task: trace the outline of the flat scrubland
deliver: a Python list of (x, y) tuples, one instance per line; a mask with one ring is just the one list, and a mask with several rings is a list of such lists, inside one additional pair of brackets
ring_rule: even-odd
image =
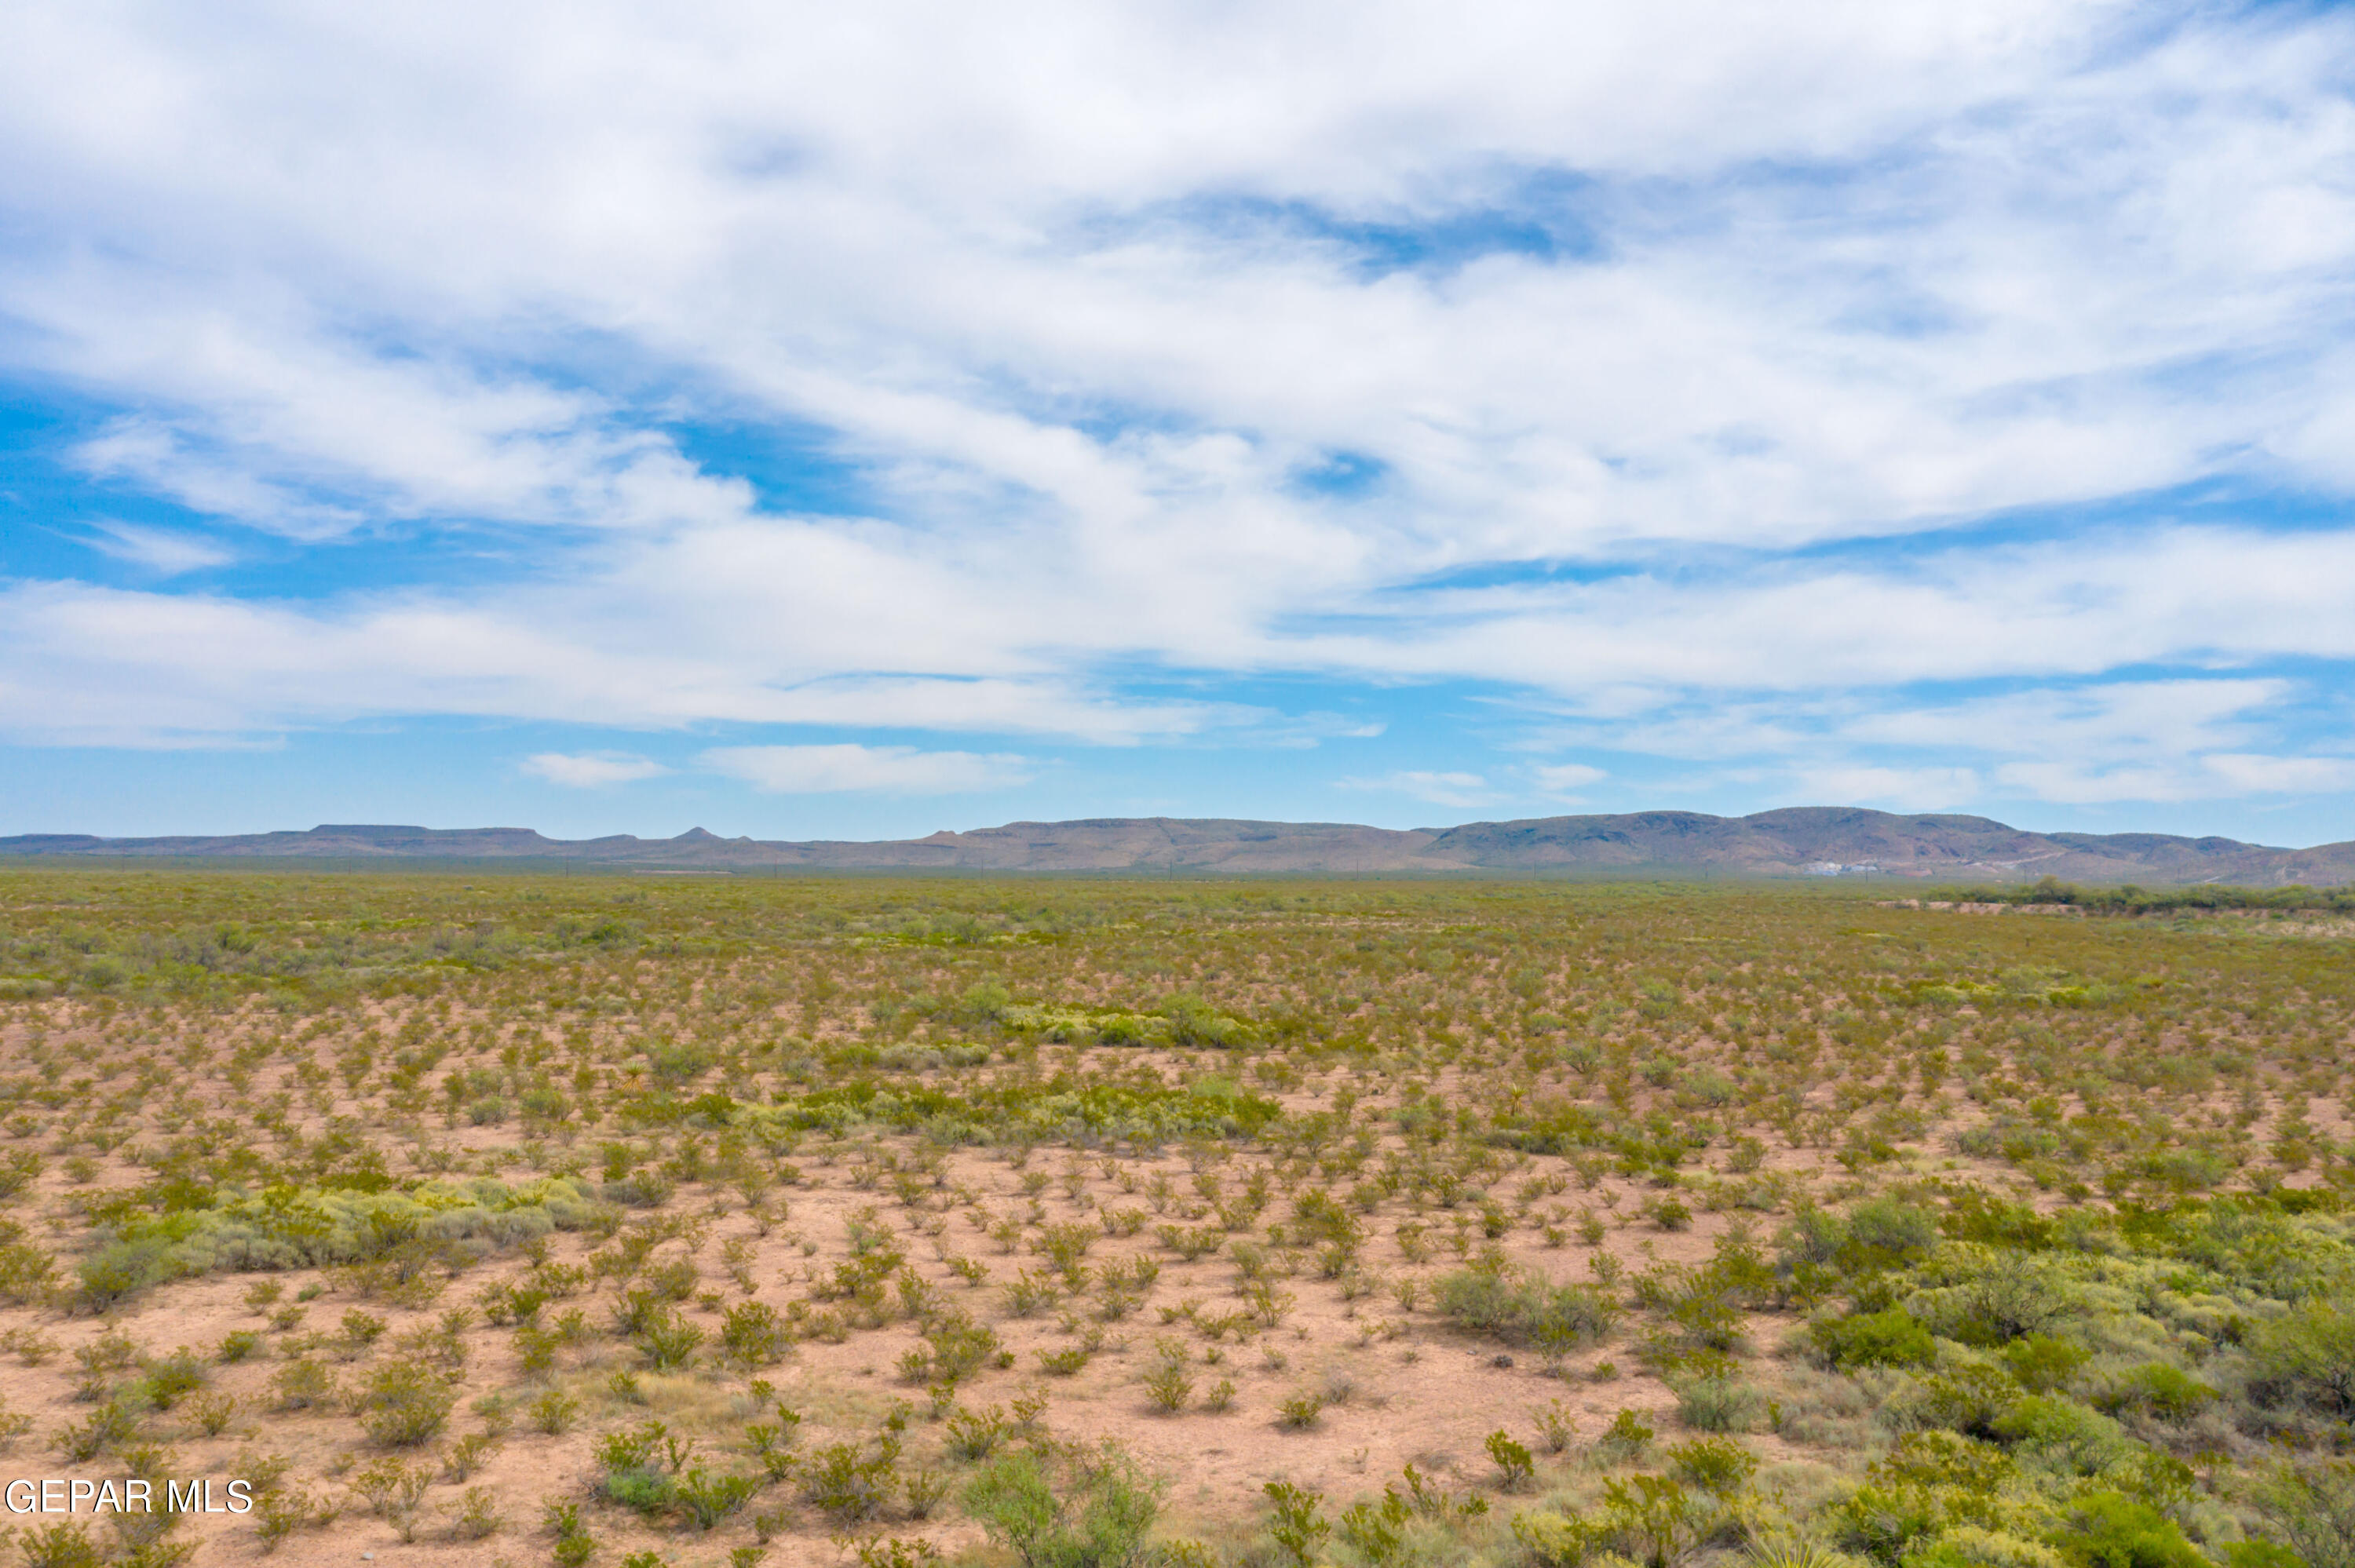
[(926, 1563), (1336, 1565), (1749, 1563), (1770, 1568), (2345, 1568), (2355, 1556), (2355, 1149), (2347, 1115), (2355, 971), (2343, 913), (1983, 913), (1879, 906), (1865, 891), (1488, 883), (803, 880), (12, 870), (0, 888), (0, 1474), (246, 1487), (250, 1511), (0, 1516), (0, 1559), (38, 1568), (258, 1561), (628, 1568)]

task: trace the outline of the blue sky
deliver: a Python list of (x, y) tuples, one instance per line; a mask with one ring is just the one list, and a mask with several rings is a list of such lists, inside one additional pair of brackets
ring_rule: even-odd
[(0, 832), (233, 832), (336, 821), (851, 838), (1082, 815), (1258, 816), (1413, 825), (1576, 811), (1838, 803), (1983, 813), (2031, 827), (2219, 832), (2284, 844), (2355, 838), (2355, 15), (2334, 7), (2055, 3), (1754, 5), (1652, 0), (1578, 7), (1387, 5), (702, 6), (17, 5), (0, 33)]

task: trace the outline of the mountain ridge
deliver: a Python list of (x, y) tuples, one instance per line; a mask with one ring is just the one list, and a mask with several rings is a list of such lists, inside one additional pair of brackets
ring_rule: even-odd
[(1757, 876), (1838, 873), (1990, 881), (2051, 875), (2079, 882), (2333, 885), (2355, 881), (2355, 840), (2298, 849), (2159, 833), (2036, 833), (1982, 817), (1947, 813), (1905, 815), (1849, 807), (1797, 807), (1730, 818), (1678, 810), (1537, 818), (1398, 831), (1346, 823), (1154, 817), (1027, 822), (888, 841), (769, 841), (721, 837), (699, 826), (667, 840), (621, 834), (559, 841), (527, 828), (432, 829), (416, 825), (328, 823), (303, 832), (122, 838), (65, 832), (0, 836), (0, 857), (136, 859), (508, 860), (643, 867), (1071, 871), (1628, 873), (1675, 871)]

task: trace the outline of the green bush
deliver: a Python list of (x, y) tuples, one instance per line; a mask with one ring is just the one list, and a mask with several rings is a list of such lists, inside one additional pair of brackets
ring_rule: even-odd
[(1500, 1489), (1510, 1492), (1521, 1489), (1533, 1479), (1535, 1462), (1531, 1451), (1525, 1446), (1513, 1439), (1508, 1432), (1500, 1429), (1494, 1432), (1486, 1439), (1485, 1447), (1500, 1472)]
[(994, 1540), (1009, 1547), (1028, 1568), (1132, 1568), (1147, 1561), (1146, 1537), (1159, 1514), (1159, 1490), (1124, 1454), (1108, 1445), (1103, 1449), (1052, 1461), (1029, 1449), (1004, 1455), (989, 1462), (970, 1480), (962, 1497), (965, 1509)]
[(605, 1495), (614, 1502), (649, 1517), (667, 1511), (674, 1501), (671, 1477), (657, 1469), (647, 1467), (632, 1467), (608, 1471), (602, 1483)]
[(1654, 1439), (1656, 1430), (1631, 1409), (1622, 1408), (1596, 1440), (1595, 1447), (1602, 1456), (1610, 1460), (1630, 1460), (1641, 1455)]
[(752, 1499), (762, 1485), (758, 1477), (742, 1475), (714, 1475), (699, 1465), (690, 1467), (674, 1480), (671, 1489), (674, 1503), (699, 1531), (709, 1531)]
[(2060, 1395), (2034, 1395), (2015, 1400), (1987, 1424), (1992, 1435), (2054, 1467), (2082, 1475), (2095, 1475), (2140, 1451), (2116, 1422), (2084, 1405)]
[(2051, 1393), (2066, 1386), (2090, 1358), (2091, 1351), (2069, 1340), (2048, 1335), (2031, 1335), (2006, 1344), (1998, 1354), (2006, 1368), (2025, 1389), (2033, 1393)]
[[(1923, 1376), (1896, 1404), (1902, 1420), (1917, 1425), (1934, 1426), (1982, 1437), (1996, 1435), (2002, 1422), (2024, 1401), (2020, 1389), (2007, 1372), (1996, 1367), (1976, 1362), (1961, 1362), (1941, 1372)], [(2066, 1400), (2049, 1396), (2045, 1403), (2063, 1406), (2071, 1405)], [(2085, 1410), (2086, 1416), (2097, 1422), (2104, 1419)]]
[(2283, 1318), (2261, 1326), (2250, 1338), (2248, 1346), (2259, 1382), (2270, 1398), (2299, 1400), (2341, 1418), (2355, 1415), (2355, 1306), (2342, 1299), (2307, 1301)]
[(20, 1544), (26, 1568), (99, 1568), (105, 1560), (103, 1552), (91, 1541), (85, 1526), (61, 1521), (44, 1529), (28, 1531)]
[(379, 1368), (369, 1379), (361, 1400), (359, 1422), (372, 1440), (388, 1446), (417, 1446), (431, 1441), (443, 1432), (457, 1398), (457, 1392), (433, 1372), (414, 1362), (403, 1361)]
[(1553, 1284), (1533, 1272), (1508, 1273), (1476, 1267), (1452, 1271), (1437, 1280), (1433, 1305), (1444, 1316), (1468, 1330), (1519, 1343), (1530, 1343), (1548, 1354), (1564, 1354), (1582, 1342), (1605, 1337), (1616, 1320), (1617, 1307), (1597, 1290), (1584, 1286)]
[(186, 1396), (204, 1388), (210, 1375), (200, 1359), (185, 1347), (170, 1356), (156, 1358), (147, 1365), (143, 1382), (148, 1400), (159, 1410), (169, 1410)]
[(2053, 1543), (2076, 1568), (2210, 1568), (2206, 1558), (2189, 1542), (2179, 1526), (2152, 1506), (2111, 1490), (2083, 1495), (2074, 1501), (2066, 1526), (2051, 1536)]
[(121, 1241), (101, 1247), (77, 1266), (79, 1303), (91, 1311), (106, 1311), (153, 1286), (176, 1277), (180, 1271), (175, 1263), (172, 1247), (162, 1240)]
[(692, 1364), (696, 1350), (706, 1337), (704, 1330), (671, 1309), (658, 1307), (645, 1316), (638, 1333), (639, 1343), (654, 1369), (664, 1370)]
[(1882, 1197), (1856, 1206), (1844, 1215), (1806, 1205), (1796, 1211), (1777, 1237), (1778, 1268), (1786, 1277), (1833, 1269), (1854, 1277), (1902, 1267), (1925, 1256), (1940, 1239), (1937, 1217), (1927, 1209)]
[(1903, 1368), (1928, 1366), (1935, 1358), (1935, 1343), (1928, 1329), (1901, 1308), (1892, 1308), (1878, 1312), (1817, 1320), (1808, 1330), (1815, 1346), (1833, 1367), (1842, 1370), (1870, 1366)]
[(2169, 1364), (2155, 1362), (2135, 1368), (2116, 1379), (2099, 1402), (2105, 1410), (2137, 1409), (2146, 1411), (2162, 1420), (2179, 1423), (2194, 1416), (2220, 1396), (2219, 1391)]
[(803, 1467), (803, 1484), (808, 1501), (840, 1522), (853, 1522), (879, 1516), (896, 1490), (899, 1447), (896, 1437), (886, 1436), (873, 1456), (865, 1455), (857, 1444), (843, 1442), (815, 1449)]
[(1755, 1422), (1765, 1402), (1755, 1387), (1735, 1377), (1705, 1376), (1673, 1380), (1671, 1385), (1677, 1396), (1678, 1418), (1683, 1425), (1700, 1431), (1721, 1433), (1749, 1430)]
[(1639, 1474), (1606, 1482), (1597, 1524), (1604, 1539), (1648, 1568), (1670, 1568), (1696, 1546), (1712, 1517), (1714, 1508), (1675, 1478)]
[[(2255, 1475), (2247, 1494), (2272, 1529), (2311, 1568), (2355, 1568), (2355, 1460), (2340, 1459), (2296, 1464), (2278, 1464)], [(2235, 1562), (2231, 1568), (2284, 1568), (2283, 1564), (2269, 1563), (2246, 1564)]]
[(748, 1301), (729, 1308), (724, 1316), (720, 1339), (727, 1358), (750, 1370), (771, 1365), (782, 1358), (791, 1342), (791, 1332), (774, 1308), (760, 1301)]
[(1688, 1486), (1717, 1496), (1730, 1496), (1742, 1490), (1760, 1465), (1758, 1457), (1741, 1445), (1724, 1437), (1706, 1437), (1671, 1446), (1664, 1451), (1675, 1478)]

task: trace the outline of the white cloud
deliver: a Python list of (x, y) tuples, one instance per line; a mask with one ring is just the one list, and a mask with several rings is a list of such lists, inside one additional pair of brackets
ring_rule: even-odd
[[(2355, 251), (2338, 63), (2350, 52), (2344, 17), (2258, 20), (2093, 4), (1837, 8), (1818, 21), (1699, 3), (1497, 11), (1469, 29), (1404, 4), (1355, 11), (1342, 46), (1321, 5), (1272, 5), (1248, 18), (1049, 7), (1014, 69), (975, 71), (1007, 42), (989, 19), (885, 7), (858, 32), (730, 6), (664, 22), (595, 5), (570, 15), (561, 61), (523, 16), (453, 31), (432, 5), (393, 22), (313, 13), (185, 30), (142, 12), (59, 11), (20, 25), (0, 122), (41, 154), (14, 183), (40, 235), (5, 286), (38, 364), (137, 395), (145, 412), (89, 450), (94, 464), (293, 528), (418, 514), (604, 527), (741, 513), (742, 487), (696, 471), (647, 419), (561, 373), (570, 334), (591, 333), (737, 406), (820, 423), (907, 498), (1043, 500), (1092, 566), (1138, 587), (1190, 558), (1264, 558), (1293, 588), (1345, 589), (1449, 562), (1620, 548), (1663, 536), (1790, 542), (2176, 482), (2255, 446), (2307, 461), (2285, 431), (2355, 414), (2328, 360), (2336, 272)], [(1570, 266), (1505, 251), (1458, 268), (1369, 273), (1348, 226), (1431, 227), (1466, 215), (1605, 240)], [(1413, 503), (1336, 523), (1284, 489), (1291, 464), (1332, 445), (1374, 452)], [(2164, 372), (2190, 361), (2267, 367), (2264, 397), (2231, 398)], [(1071, 417), (1107, 401), (1154, 414), (1146, 427), (1085, 434)], [(1214, 59), (1218, 111), (1204, 113), (1197, 84)]]
[(1461, 808), (1473, 808), (1487, 805), (1500, 798), (1482, 775), (1463, 771), (1400, 770), (1374, 779), (1345, 779), (1338, 781), (1341, 788), (1400, 793), (1434, 804)]
[(93, 524), (98, 535), (84, 541), (91, 547), (105, 555), (132, 563), (165, 577), (228, 564), (236, 559), (235, 553), (217, 541), (180, 531), (103, 520)]
[[(1007, 560), (928, 561), (882, 531), (799, 523), (632, 545), (578, 577), (476, 595), (424, 591), (313, 607), (31, 582), (0, 588), (0, 650), (27, 683), (0, 705), (0, 725), (28, 737), (158, 725), (232, 734), (421, 711), (638, 726), (722, 722), (852, 725), (1068, 736), (1101, 744), (1132, 744), (1231, 726), (1285, 729), (1275, 715), (1241, 704), (1123, 696), (1081, 683), (1071, 665), (1140, 654), (1237, 673), (1295, 666), (1361, 678), (1483, 678), (1575, 698), (1589, 679), (1611, 695), (1607, 727), (1626, 748), (1700, 758), (1794, 747), (1838, 732), (1853, 744), (1964, 744), (2002, 754), (2139, 746), (2250, 750), (2254, 719), (2284, 688), (2275, 678), (2108, 683), (1882, 714), (1858, 694), (1926, 681), (2069, 681), (2117, 664), (2355, 657), (2355, 535), (2210, 530), (1940, 558), (1878, 572), (1849, 566), (1689, 581), (1672, 592), (1644, 579), (1477, 596), (1483, 609), (1402, 620), (1391, 633), (1252, 630), (1205, 649), (1050, 583), (1025, 583)], [(929, 664), (930, 674), (832, 673), (842, 665)], [(1369, 726), (1315, 721), (1317, 732), (1362, 732)]]
[(1840, 733), (1852, 741), (1929, 747), (1963, 747), (2000, 754), (2047, 757), (2064, 752), (2083, 760), (2182, 755), (2242, 741), (2293, 689), (2284, 679), (2162, 679), (2013, 693), (1859, 716), (1842, 725)]
[(940, 795), (969, 793), (1013, 787), (1029, 781), (1035, 768), (1028, 758), (1011, 755), (987, 755), (959, 751), (923, 751), (911, 747), (839, 744), (718, 747), (700, 753), (699, 765), (773, 793), (804, 794), (857, 791), (895, 795)]
[[(155, 744), (432, 712), (635, 726), (821, 724), (1142, 743), (1220, 731), (1293, 744), (1372, 727), (1227, 700), (1222, 677), (1486, 682), (1540, 695), (1634, 750), (1701, 759), (1825, 752), (1820, 783), (1923, 800), (1987, 787), (2187, 789), (2336, 776), (2280, 741), (2264, 680), (2130, 680), (2118, 671), (2355, 659), (2355, 532), (2122, 524), (2000, 547), (1964, 540), (1909, 557), (1789, 551), (2198, 483), (2355, 487), (2355, 337), (2343, 282), (2355, 260), (2355, 15), (2074, 0), (1759, 8), (1710, 0), (1487, 8), (1470, 19), (1402, 3), (1199, 10), (1048, 5), (1016, 36), (993, 16), (881, 3), (849, 19), (726, 4), (672, 14), (604, 4), (468, 12), (412, 7), (214, 7), (201, 27), (151, 5), (17, 6), (0, 29), (0, 181), (15, 236), (0, 273), (7, 368), (123, 410), (72, 454), (94, 482), (138, 486), (314, 547), (392, 533), (519, 563), (500, 586), (324, 598), (145, 594), (22, 579), (0, 590), (0, 728), (22, 739)], [(794, 431), (872, 515), (782, 515), (691, 435), (707, 420)], [(150, 530), (106, 537), (154, 571), (195, 570), (218, 543)], [(1908, 686), (1987, 679), (2057, 689), (1906, 706)], [(1338, 451), (1369, 459), (1372, 482), (1345, 497), (1299, 481)], [(1192, 698), (1124, 694), (1137, 673), (1203, 678)], [(1976, 758), (1858, 763), (1854, 752), (1972, 750)], [(1432, 772), (1423, 786), (1470, 800), (1487, 776)], [(1565, 562), (1624, 574), (1526, 580)]]
[(1997, 771), (2001, 781), (2041, 800), (2071, 804), (2208, 800), (2268, 794), (2324, 794), (2355, 789), (2355, 758), (2219, 753), (2140, 766), (2091, 767), (2070, 761), (2007, 764)]
[(635, 781), (669, 773), (671, 769), (643, 756), (614, 752), (569, 754), (549, 752), (531, 755), (519, 765), (524, 772), (559, 785), (573, 788), (595, 788)]
[(1556, 765), (1535, 765), (1529, 770), (1540, 789), (1547, 794), (1568, 797), (1582, 788), (1603, 780), (1608, 777), (1606, 770), (1582, 764), (1560, 764)]
[(1798, 769), (1788, 795), (1793, 803), (1815, 804), (1827, 801), (1875, 805), (1901, 811), (1936, 811), (1968, 804), (1981, 790), (1977, 775), (1968, 768), (1905, 768), (1867, 766), (1844, 766)]

